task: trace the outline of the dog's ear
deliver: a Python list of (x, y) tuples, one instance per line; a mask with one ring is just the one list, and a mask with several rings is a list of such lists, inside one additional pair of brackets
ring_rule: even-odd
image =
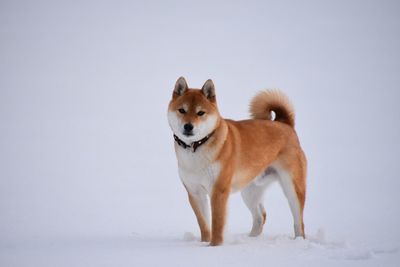
[(188, 88), (187, 82), (186, 82), (185, 78), (181, 76), (181, 78), (180, 76), (176, 82), (174, 90), (174, 95), (175, 95), (179, 96), (184, 94), (184, 93)]
[(203, 86), (201, 90), (204, 95), (209, 99), (211, 100), (215, 99), (215, 87), (213, 81), (210, 79), (208, 79)]

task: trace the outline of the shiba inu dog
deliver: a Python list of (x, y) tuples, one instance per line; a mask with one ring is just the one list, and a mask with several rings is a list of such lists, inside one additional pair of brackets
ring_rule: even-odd
[[(225, 119), (221, 117), (217, 107), (215, 88), (212, 80), (207, 80), (201, 89), (189, 89), (184, 77), (180, 77), (176, 83), (168, 109), (168, 121), (173, 132), (180, 179), (187, 190), (190, 204), (193, 209), (200, 227), (202, 241), (209, 242), (211, 246), (222, 245), (228, 197), (230, 193), (240, 190), (243, 199), (252, 214), (253, 222), (250, 236), (257, 236), (262, 232), (266, 219), (266, 212), (262, 203), (264, 191), (274, 180), (279, 182), (288, 201), (293, 216), (295, 236), (305, 236), (304, 232), (303, 213), (306, 191), (306, 158), (300, 146), (298, 138), (294, 129), (295, 119), (294, 110), (287, 97), (279, 91), (275, 90), (262, 91), (254, 97), (250, 104), (250, 111), (252, 119), (239, 121)], [(210, 217), (209, 200), (211, 204), (211, 226)], [(276, 114), (272, 121), (272, 112)]]

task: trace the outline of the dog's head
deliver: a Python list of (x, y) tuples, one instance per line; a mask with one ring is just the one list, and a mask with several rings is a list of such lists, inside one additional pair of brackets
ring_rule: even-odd
[(171, 128), (175, 135), (188, 144), (202, 139), (212, 132), (218, 125), (220, 118), (216, 103), (215, 88), (212, 80), (207, 80), (201, 89), (189, 89), (185, 79), (181, 76), (177, 81), (174, 89), (172, 99), (169, 104), (168, 113), (168, 120)]

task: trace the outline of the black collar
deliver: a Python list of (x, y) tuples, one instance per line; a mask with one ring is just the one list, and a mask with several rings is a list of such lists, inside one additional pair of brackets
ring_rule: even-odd
[(216, 132), (214, 131), (212, 132), (202, 139), (194, 142), (189, 145), (184, 142), (180, 139), (174, 134), (174, 138), (178, 145), (184, 148), (184, 149), (189, 148), (191, 147), (193, 152), (195, 152), (199, 146), (200, 147), (203, 144), (207, 142), (207, 140)]

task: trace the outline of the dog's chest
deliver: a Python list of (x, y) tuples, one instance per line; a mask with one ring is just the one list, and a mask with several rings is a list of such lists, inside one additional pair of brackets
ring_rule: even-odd
[(208, 194), (211, 194), (213, 186), (215, 181), (218, 177), (220, 170), (220, 164), (214, 161), (214, 162), (209, 159), (209, 154), (202, 151), (193, 152), (189, 150), (184, 150), (179, 147), (176, 151), (178, 160), (179, 174), (182, 181), (190, 192), (195, 193), (201, 190), (206, 190)]

